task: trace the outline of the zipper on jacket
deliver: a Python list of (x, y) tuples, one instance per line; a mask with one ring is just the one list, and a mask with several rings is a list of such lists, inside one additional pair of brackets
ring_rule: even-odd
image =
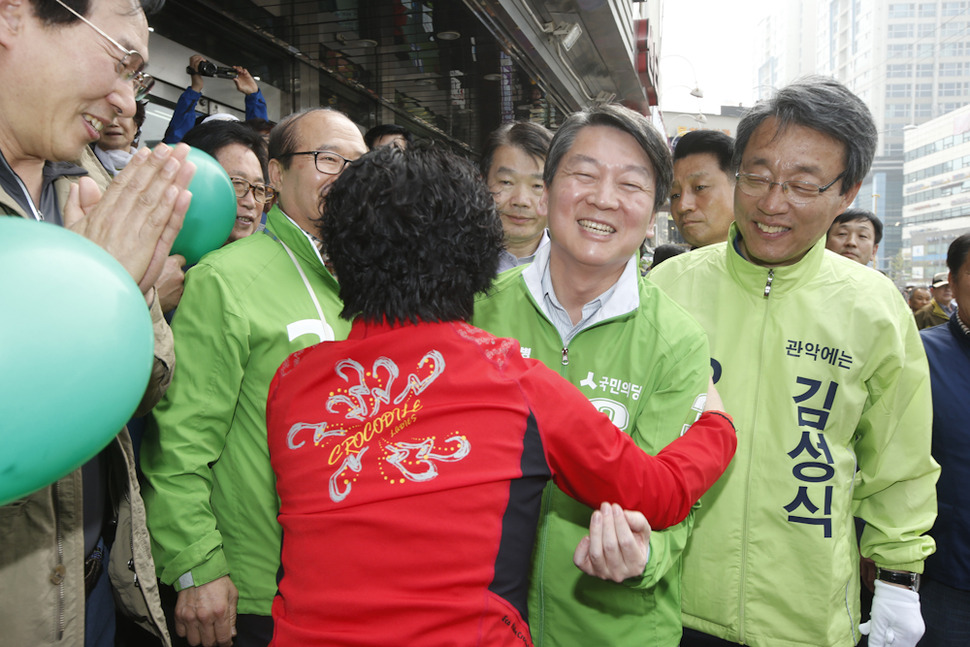
[[(742, 535), (738, 589), (738, 610), (739, 614), (738, 635), (738, 642), (744, 644), (746, 637), (746, 575), (747, 569), (748, 547), (750, 504), (751, 497), (747, 497), (744, 502), (742, 514)], [(762, 316), (762, 324), (760, 334), (761, 343), (759, 347), (759, 366), (763, 367), (765, 355), (764, 344), (767, 326), (770, 315), (768, 309), (771, 305), (766, 303)], [(746, 472), (746, 490), (751, 491), (754, 468), (749, 455)], [(770, 294), (773, 278), (773, 269), (769, 269), (763, 296), (767, 300)], [(760, 408), (760, 403), (756, 399), (755, 416), (746, 428), (750, 430), (757, 429), (759, 421), (757, 417), (757, 412)], [(752, 447), (756, 441), (752, 438)], [(756, 397), (762, 396), (759, 391)]]
[(568, 351), (568, 347), (563, 346), (561, 353), (561, 366), (568, 366), (569, 362)]
[(63, 562), (63, 539), (60, 525), (59, 498), (59, 484), (55, 481), (52, 488), (53, 507), (57, 555), (57, 563), (50, 575), (50, 582), (58, 587), (55, 634), (58, 642), (62, 640), (64, 632), (64, 614), (65, 582), (66, 569)]

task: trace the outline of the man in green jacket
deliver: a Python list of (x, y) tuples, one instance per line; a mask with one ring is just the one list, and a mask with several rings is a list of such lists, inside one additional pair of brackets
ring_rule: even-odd
[[(680, 435), (702, 411), (709, 375), (709, 351), (705, 333), (681, 308), (640, 276), (636, 251), (653, 226), (655, 210), (667, 199), (672, 177), (671, 155), (664, 141), (643, 116), (619, 106), (602, 106), (569, 116), (553, 139), (543, 173), (545, 188), (537, 206), (540, 215), (547, 216), (551, 243), (539, 250), (532, 264), (508, 270), (477, 303), (472, 323), (498, 336), (517, 338), (525, 356), (540, 359), (576, 386), (646, 451), (654, 454)], [(635, 645), (676, 646), (680, 639), (680, 562), (694, 516), (670, 529), (649, 534), (649, 543), (636, 542), (636, 529), (627, 526), (620, 510), (604, 506), (595, 513), (550, 484), (545, 488), (533, 560), (528, 610), (535, 645)], [(571, 564), (576, 545), (582, 541), (575, 561), (582, 571)]]
[(269, 383), (282, 361), (293, 352), (319, 342), (345, 338), (350, 324), (339, 318), (338, 284), (324, 265), (311, 221), (318, 217), (320, 198), (349, 161), (367, 152), (358, 127), (340, 112), (316, 108), (285, 118), (272, 132), (269, 145), (271, 182), (280, 194), (278, 202), (269, 213), (266, 230), (210, 253), (188, 273), (184, 292), (173, 325), (178, 366), (166, 397), (155, 410), (155, 426), (146, 433), (142, 453), (148, 521), (160, 580), (178, 590), (174, 630), (193, 644), (267, 645), (272, 635), (271, 609), (280, 555), (280, 530), (276, 518), (278, 506), (266, 439), (265, 408)]
[[(936, 515), (935, 482), (940, 471), (930, 454), (931, 407), (927, 361), (910, 311), (891, 282), (882, 275), (825, 249), (825, 235), (832, 221), (852, 203), (871, 164), (878, 136), (869, 108), (845, 87), (828, 78), (809, 77), (780, 90), (775, 97), (754, 107), (739, 123), (733, 165), (738, 172), (734, 200), (736, 221), (726, 242), (670, 259), (650, 274), (651, 279), (694, 315), (710, 336), (716, 385), (739, 427), (739, 449), (726, 473), (704, 497), (683, 563), (684, 646), (745, 644), (757, 647), (851, 647), (868, 631), (870, 647), (913, 647), (922, 633), (917, 576), (935, 545), (928, 532)], [(859, 551), (879, 567), (870, 623), (859, 627)], [(853, 516), (867, 523), (857, 545)]]

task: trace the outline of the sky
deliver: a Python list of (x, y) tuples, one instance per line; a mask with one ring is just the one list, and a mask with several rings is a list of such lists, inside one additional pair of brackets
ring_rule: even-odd
[[(755, 57), (755, 38), (757, 22), (766, 14), (772, 0), (737, 0), (731, 3), (720, 0), (665, 0), (663, 4), (662, 32), (660, 65), (662, 82), (661, 109), (665, 110), (719, 114), (721, 105), (752, 105), (756, 96)], [(689, 94), (695, 86), (703, 90), (704, 98), (699, 100)]]

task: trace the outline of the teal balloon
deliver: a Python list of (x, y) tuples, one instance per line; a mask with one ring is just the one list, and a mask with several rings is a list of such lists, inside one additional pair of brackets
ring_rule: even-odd
[(0, 343), (0, 505), (40, 489), (79, 467), (98, 453), (120, 432), (142, 399), (152, 369), (154, 339), (151, 318), (142, 293), (126, 270), (103, 249), (79, 235), (48, 223), (0, 216)]
[(197, 263), (205, 254), (222, 246), (228, 238), (235, 224), (236, 210), (237, 203), (233, 186), (227, 173), (213, 157), (201, 150), (193, 147), (186, 158), (196, 165), (196, 172), (188, 188), (193, 195), (181, 230), (172, 248), (172, 253), (184, 255), (188, 264)]

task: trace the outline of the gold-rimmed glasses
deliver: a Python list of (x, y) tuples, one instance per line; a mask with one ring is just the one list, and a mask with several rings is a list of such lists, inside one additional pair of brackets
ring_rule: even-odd
[(241, 199), (250, 191), (252, 191), (254, 199), (257, 203), (264, 204), (272, 200), (276, 194), (275, 188), (269, 185), (261, 183), (252, 183), (241, 177), (234, 176), (230, 178), (234, 188), (235, 194), (237, 199)]

